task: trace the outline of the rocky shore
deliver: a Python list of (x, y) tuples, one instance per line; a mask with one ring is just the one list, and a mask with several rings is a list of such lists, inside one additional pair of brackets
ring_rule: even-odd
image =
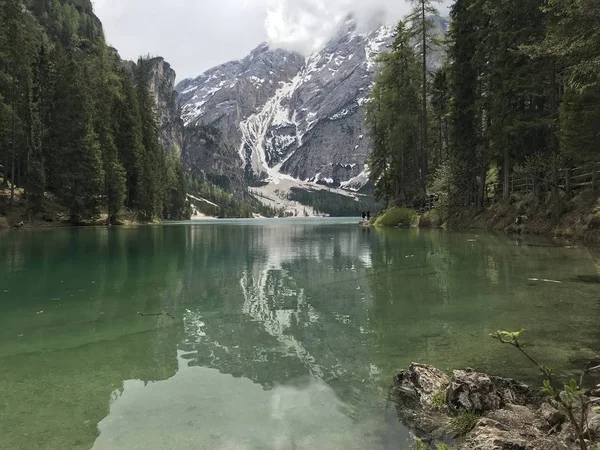
[[(581, 449), (580, 443), (576, 442), (574, 431), (566, 416), (548, 401), (540, 391), (515, 380), (496, 377), (470, 370), (456, 370), (450, 376), (431, 366), (413, 363), (408, 369), (400, 372), (394, 379), (394, 393), (400, 418), (423, 442), (426, 448), (452, 448), (458, 450), (562, 450)], [(587, 420), (584, 426), (587, 449), (600, 450), (600, 386), (587, 392), (591, 404)]]

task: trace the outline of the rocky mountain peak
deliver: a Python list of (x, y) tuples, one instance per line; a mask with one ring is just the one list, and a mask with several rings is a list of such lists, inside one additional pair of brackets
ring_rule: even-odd
[[(366, 162), (370, 149), (363, 118), (363, 109), (375, 76), (375, 59), (393, 40), (393, 29), (383, 26), (365, 32), (359, 32), (356, 19), (350, 15), (342, 21), (339, 30), (322, 49), (306, 57), (262, 43), (245, 58), (215, 67), (193, 80), (184, 80), (176, 88), (180, 93), (183, 109), (183, 117), (188, 128), (197, 125), (211, 126), (219, 131), (223, 144), (219, 151), (227, 154), (226, 159), (236, 165), (236, 169), (247, 182), (278, 183), (282, 180), (301, 184), (324, 185), (335, 188), (360, 189), (368, 179)], [(184, 150), (197, 167), (202, 165), (196, 155), (210, 166), (213, 158), (201, 143), (190, 140)]]

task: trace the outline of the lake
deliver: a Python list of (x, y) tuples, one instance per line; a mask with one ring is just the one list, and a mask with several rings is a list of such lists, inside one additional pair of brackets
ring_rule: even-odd
[(593, 282), (600, 272), (600, 251), (581, 247), (556, 247), (543, 240), (518, 239), (472, 232), (360, 229), (357, 219), (289, 219), (277, 220), (189, 222), (131, 228), (104, 228), (8, 231), (0, 234), (0, 449), (407, 449), (409, 433), (399, 422), (388, 394), (393, 374), (415, 361), (433, 364), (445, 370), (468, 367), (538, 383), (537, 372), (516, 352), (493, 341), (488, 334), (499, 329), (525, 329), (531, 352), (562, 375), (570, 374), (599, 352), (600, 285)]

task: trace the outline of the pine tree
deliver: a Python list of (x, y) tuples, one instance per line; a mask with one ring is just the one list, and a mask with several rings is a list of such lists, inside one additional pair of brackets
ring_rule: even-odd
[(407, 19), (411, 23), (410, 32), (410, 37), (419, 41), (419, 51), (421, 59), (421, 132), (419, 162), (419, 177), (421, 192), (421, 197), (425, 195), (427, 185), (428, 167), (429, 163), (428, 132), (429, 127), (428, 110), (429, 78), (428, 59), (429, 53), (440, 45), (437, 23), (439, 20), (439, 12), (433, 3), (439, 3), (441, 0), (410, 0), (414, 7)]
[(600, 160), (600, 87), (600, 4), (594, 0), (549, 0), (549, 25), (545, 42), (545, 48), (565, 69), (564, 96), (560, 109), (560, 144), (561, 150), (569, 162), (576, 164)]
[(115, 125), (115, 142), (117, 146), (120, 160), (126, 172), (126, 190), (125, 203), (129, 208), (136, 209), (141, 205), (142, 190), (141, 185), (141, 161), (144, 151), (142, 140), (142, 134), (141, 119), (139, 111), (138, 101), (133, 84), (128, 75), (122, 68), (120, 72), (121, 88), (121, 95), (117, 100), (114, 111)]
[(104, 184), (104, 175), (102, 165), (102, 154), (97, 134), (93, 128), (93, 110), (89, 88), (83, 76), (83, 69), (73, 54), (69, 54), (64, 65), (60, 69), (55, 92), (53, 113), (50, 127), (52, 135), (52, 151), (54, 155), (55, 170), (54, 177), (55, 182), (54, 191), (69, 210), (72, 222), (77, 223), (100, 217)]
[(387, 203), (394, 202), (401, 204), (407, 203), (422, 194), (422, 175), (420, 137), (421, 130), (419, 122), (421, 115), (419, 98), (420, 86), (420, 75), (417, 57), (410, 42), (410, 35), (404, 24), (400, 22), (396, 31), (396, 37), (390, 53), (384, 53), (380, 58), (381, 72), (376, 81), (371, 100), (367, 108), (367, 122), (373, 143), (373, 149), (369, 162), (372, 178), (375, 184), (376, 197), (385, 199)]
[(148, 59), (140, 58), (136, 70), (136, 90), (140, 111), (143, 151), (140, 160), (140, 188), (139, 209), (144, 219), (150, 220), (161, 215), (163, 211), (164, 190), (163, 169), (164, 156), (160, 147), (158, 139), (158, 127), (155, 112), (155, 105), (150, 92), (151, 63)]
[(51, 64), (44, 43), (40, 48), (33, 70), (33, 82), (31, 104), (31, 136), (32, 144), (27, 167), (27, 197), (30, 215), (35, 215), (41, 211), (46, 185), (46, 179), (44, 161), (45, 149), (47, 145), (48, 128), (50, 121), (52, 80), (51, 75)]
[(120, 94), (121, 81), (117, 72), (117, 68), (120, 62), (108, 48), (104, 47), (94, 62), (93, 68), (97, 75), (95, 90), (96, 105), (95, 118), (95, 128), (98, 132), (103, 162), (103, 167), (105, 176), (104, 187), (105, 206), (108, 211), (108, 223), (114, 223), (118, 220), (117, 216), (124, 203), (126, 187), (126, 174), (120, 159), (114, 136), (114, 125), (113, 112)]

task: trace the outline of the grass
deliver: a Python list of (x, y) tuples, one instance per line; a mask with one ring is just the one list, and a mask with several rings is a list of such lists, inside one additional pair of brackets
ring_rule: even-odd
[[(414, 449), (411, 445), (410, 450), (428, 450), (429, 448), (422, 440), (417, 438), (415, 442), (415, 446)], [(453, 447), (449, 446), (446, 444), (439, 444), (436, 446), (436, 450), (457, 450)]]
[(451, 428), (456, 436), (463, 436), (470, 432), (475, 426), (480, 416), (475, 413), (471, 411), (466, 411), (461, 413), (452, 419), (451, 424)]
[(446, 408), (447, 398), (447, 393), (445, 390), (441, 390), (433, 395), (431, 398), (431, 405), (433, 409), (438, 410), (442, 410)]
[(420, 216), (419, 223), (419, 228), (440, 228), (443, 224), (443, 220), (440, 216), (439, 210), (434, 209), (434, 210), (429, 211)]
[(392, 227), (399, 227), (408, 228), (416, 226), (418, 222), (418, 214), (414, 210), (406, 208), (399, 208), (397, 207), (389, 209), (377, 218), (375, 222), (375, 226)]

